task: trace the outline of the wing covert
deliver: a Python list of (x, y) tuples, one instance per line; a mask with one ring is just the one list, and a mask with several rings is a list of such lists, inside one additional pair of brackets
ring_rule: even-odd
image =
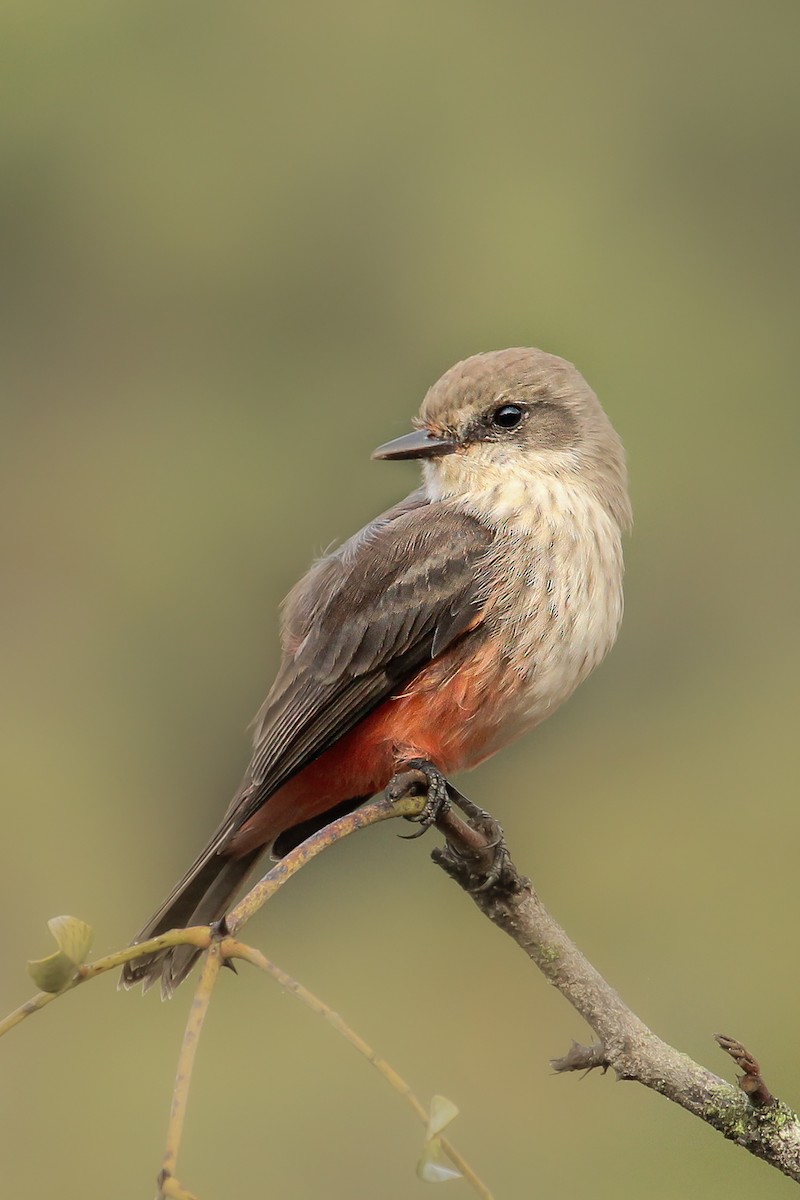
[(222, 833), (225, 839), (248, 821), (270, 796), (401, 687), (430, 660), (479, 623), (487, 591), (480, 567), (494, 539), (493, 531), (477, 519), (442, 502), (428, 503), (421, 493), (414, 493), (407, 501), (386, 513), (333, 553), (318, 562), (286, 601), (284, 623), (284, 659), (272, 690), (257, 716), (253, 755), (242, 789), (230, 808)]

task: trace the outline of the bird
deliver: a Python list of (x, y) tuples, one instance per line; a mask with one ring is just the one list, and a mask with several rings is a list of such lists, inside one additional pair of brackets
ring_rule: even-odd
[[(592, 389), (572, 363), (539, 349), (520, 347), (474, 354), (453, 366), (429, 388), (411, 432), (377, 448), (377, 460), (420, 460), (422, 484), (312, 566), (283, 602), (281, 633), (282, 657), (273, 685), (254, 721), (252, 756), (241, 784), (205, 848), (137, 937), (135, 944), (175, 928), (219, 922), (258, 860), (268, 854), (279, 859), (313, 833), (378, 793), (409, 763), (427, 763), (444, 778), (477, 765), (551, 715), (602, 660), (616, 640), (623, 612), (623, 537), (632, 521), (623, 444)], [(167, 998), (189, 972), (200, 951), (180, 946), (132, 959), (123, 967), (123, 986), (160, 984)]]

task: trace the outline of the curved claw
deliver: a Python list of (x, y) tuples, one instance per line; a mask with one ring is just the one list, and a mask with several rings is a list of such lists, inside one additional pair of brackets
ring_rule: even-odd
[(421, 823), (421, 827), (416, 831), (410, 834), (397, 834), (397, 836), (403, 840), (415, 840), (423, 836), (427, 832), (431, 825), (427, 823)]
[(496, 886), (502, 878), (507, 856), (505, 853), (501, 853), (497, 858), (491, 869), (480, 884), (476, 885), (473, 889), (475, 893), (482, 893), (490, 890)]

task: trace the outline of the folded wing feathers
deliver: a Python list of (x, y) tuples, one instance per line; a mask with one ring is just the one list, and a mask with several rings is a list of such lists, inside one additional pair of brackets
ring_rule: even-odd
[[(220, 832), (220, 845), (246, 822), (274, 792), (403, 685), (424, 664), (477, 623), (483, 590), (479, 567), (494, 538), (491, 530), (473, 518), (440, 504), (422, 505), (417, 498), (407, 509), (400, 505), (317, 565), (291, 596), (286, 611), (286, 655), (271, 693), (259, 715), (254, 753), (243, 789)], [(314, 575), (321, 584), (314, 606), (310, 592)], [(292, 602), (303, 610), (299, 615), (292, 612)]]

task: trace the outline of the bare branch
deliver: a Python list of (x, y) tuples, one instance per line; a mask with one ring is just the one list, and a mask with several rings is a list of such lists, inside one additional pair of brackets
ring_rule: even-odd
[[(556, 1073), (612, 1068), (618, 1079), (634, 1080), (667, 1097), (791, 1178), (800, 1181), (800, 1123), (796, 1114), (769, 1092), (757, 1061), (737, 1040), (717, 1034), (718, 1043), (743, 1071), (735, 1087), (666, 1043), (643, 1023), (587, 960), (545, 908), (529, 881), (520, 875), (509, 858), (497, 822), (460, 796), (456, 801), (469, 818), (468, 823), (448, 808), (435, 819), (447, 839), (445, 847), (434, 850), (433, 859), (471, 895), (479, 909), (516, 942), (590, 1025), (601, 1041), (593, 1046), (574, 1044), (565, 1056), (551, 1061)], [(419, 795), (379, 800), (334, 822), (292, 852), (251, 889), (218, 930), (203, 926), (175, 931), (76, 968), (74, 977), (57, 992), (40, 992), (0, 1022), (0, 1035), (80, 984), (146, 952), (186, 943), (209, 950), (197, 987), (181, 1051), (160, 1184), (160, 1196), (174, 1200), (194, 1200), (174, 1175), (197, 1041), (221, 964), (229, 957), (244, 958), (272, 974), (329, 1020), (403, 1094), (421, 1119), (428, 1119), (424, 1109), (403, 1080), (332, 1011), (258, 952), (231, 938), (286, 881), (321, 851), (359, 828), (398, 816), (419, 817), (425, 802)], [(438, 1142), (480, 1195), (489, 1197), (488, 1191), (450, 1144), (437, 1137)]]
[(594, 1030), (601, 1044), (590, 1048), (574, 1045), (565, 1057), (552, 1062), (556, 1071), (584, 1070), (599, 1066), (612, 1068), (618, 1079), (634, 1080), (673, 1101), (794, 1180), (800, 1181), (800, 1121), (795, 1113), (768, 1093), (755, 1060), (733, 1039), (717, 1038), (745, 1072), (740, 1081), (741, 1091), (666, 1043), (644, 1024), (582, 954), (542, 904), (531, 884), (507, 861), (512, 878), (482, 890), (482, 869), (475, 865), (471, 874), (465, 867), (474, 848), (462, 842), (454, 846), (448, 841), (446, 848), (433, 851), (433, 859), (465, 889), (485, 916), (511, 937)]

